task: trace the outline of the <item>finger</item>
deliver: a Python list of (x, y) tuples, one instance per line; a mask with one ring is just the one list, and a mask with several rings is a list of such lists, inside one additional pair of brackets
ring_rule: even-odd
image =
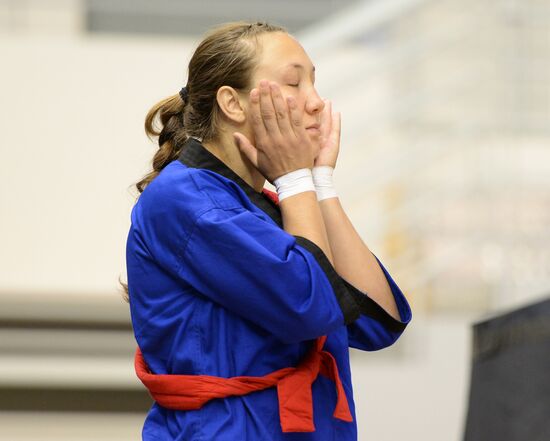
[(321, 114), (321, 138), (325, 140), (330, 136), (332, 125), (332, 104), (330, 100), (324, 99), (325, 106)]
[(286, 102), (282, 95), (280, 88), (276, 82), (271, 82), (270, 85), (272, 97), (274, 108), (277, 119), (278, 125), (281, 133), (286, 134), (293, 133), (290, 123), (289, 116), (289, 110)]
[(295, 98), (290, 95), (287, 99), (287, 104), (289, 109), (291, 126), (293, 130), (296, 135), (301, 134), (299, 135), (304, 135), (305, 130), (303, 126), (303, 112), (298, 109), (297, 103)]
[(258, 88), (253, 88), (250, 93), (250, 114), (251, 124), (257, 144), (261, 144), (266, 141), (267, 135), (266, 130), (261, 113), (260, 104), (260, 97)]
[(257, 169), (258, 166), (258, 152), (257, 150), (248, 139), (246, 136), (238, 132), (233, 133), (234, 140), (239, 149), (251, 162)]
[(280, 133), (280, 132), (271, 96), (271, 92), (268, 80), (260, 80), (260, 107), (262, 119), (268, 135), (275, 136)]
[(335, 112), (333, 113), (332, 114), (332, 129), (330, 134), (331, 138), (332, 141), (337, 145), (339, 145), (341, 134), (341, 113), (339, 112)]

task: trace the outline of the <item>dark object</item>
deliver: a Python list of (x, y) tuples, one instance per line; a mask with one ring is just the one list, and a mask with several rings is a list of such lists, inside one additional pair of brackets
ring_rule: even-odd
[(179, 93), (181, 98), (184, 103), (187, 103), (188, 93), (188, 91), (187, 86), (183, 86)]
[(473, 328), (473, 355), (470, 390), (469, 406), (467, 414), (464, 441), (550, 441), (550, 298), (545, 300), (475, 324)]
[(0, 391), (0, 412), (80, 412), (119, 413), (137, 413), (145, 415), (152, 405), (153, 401), (147, 391), (123, 386), (115, 388), (85, 387), (27, 386), (1, 386)]

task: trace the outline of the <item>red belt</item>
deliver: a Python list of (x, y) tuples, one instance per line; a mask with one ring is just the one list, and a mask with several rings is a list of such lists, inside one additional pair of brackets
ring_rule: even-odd
[(262, 377), (244, 376), (227, 378), (204, 375), (151, 374), (138, 346), (135, 355), (135, 368), (137, 375), (146, 387), (154, 400), (163, 407), (178, 410), (193, 410), (201, 408), (205, 403), (213, 399), (237, 395), (244, 395), (254, 391), (262, 390), (277, 385), (280, 421), (283, 432), (312, 432), (316, 430), (313, 421), (313, 410), (311, 386), (319, 373), (335, 381), (337, 392), (337, 402), (333, 416), (348, 423), (353, 421), (344, 389), (340, 379), (336, 362), (331, 353), (321, 350), (328, 336), (321, 336), (297, 367), (291, 367), (280, 369)]

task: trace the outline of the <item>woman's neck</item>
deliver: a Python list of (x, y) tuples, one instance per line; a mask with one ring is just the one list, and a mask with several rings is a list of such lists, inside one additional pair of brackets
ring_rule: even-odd
[(209, 151), (223, 162), (257, 192), (261, 193), (265, 183), (265, 178), (239, 149), (231, 138), (230, 140), (223, 136), (215, 140), (201, 142)]

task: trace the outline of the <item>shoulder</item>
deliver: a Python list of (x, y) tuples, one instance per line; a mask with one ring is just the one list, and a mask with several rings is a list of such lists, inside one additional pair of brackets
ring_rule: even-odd
[(178, 160), (174, 160), (165, 167), (145, 189), (139, 198), (134, 209), (136, 213), (142, 220), (169, 216), (176, 217), (184, 224), (192, 224), (204, 213), (215, 208), (228, 209), (243, 208), (241, 191), (236, 184), (228, 179), (209, 170), (187, 167)]

